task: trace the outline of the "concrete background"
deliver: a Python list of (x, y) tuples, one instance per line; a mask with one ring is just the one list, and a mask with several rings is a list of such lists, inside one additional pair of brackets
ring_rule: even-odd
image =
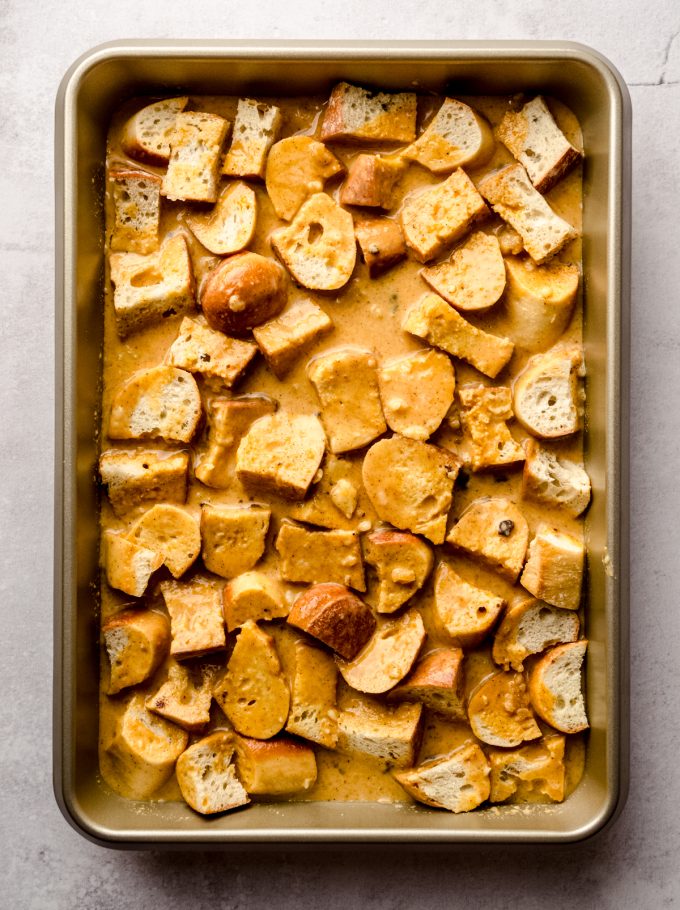
[[(10, 908), (165, 908), (313, 907), (438, 908), (467, 905), (493, 908), (586, 907), (653, 910), (680, 903), (678, 796), (680, 741), (677, 656), (680, 631), (678, 548), (680, 408), (680, 198), (678, 172), (680, 137), (680, 7), (671, 0), (577, 0), (559, 5), (552, 0), (465, 0), (456, 4), (437, 0), (347, 0), (341, 5), (307, 1), (235, 3), (230, 0), (188, 3), (131, 0), (75, 2), (0, 0), (0, 201), (2, 276), (0, 423), (0, 637), (3, 670), (0, 703), (0, 906)], [(611, 58), (629, 83), (634, 111), (632, 390), (632, 773), (630, 798), (620, 821), (599, 840), (565, 850), (477, 850), (435, 855), (347, 852), (255, 855), (123, 853), (97, 848), (75, 834), (60, 816), (51, 792), (51, 615), (53, 414), (53, 104), (58, 82), (70, 62), (94, 44), (123, 37), (432, 38), (552, 38), (585, 41)]]

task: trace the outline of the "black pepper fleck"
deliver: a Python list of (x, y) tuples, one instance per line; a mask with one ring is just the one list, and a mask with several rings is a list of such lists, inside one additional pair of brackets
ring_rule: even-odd
[(507, 519), (500, 522), (498, 532), (502, 536), (509, 537), (514, 527), (514, 521)]

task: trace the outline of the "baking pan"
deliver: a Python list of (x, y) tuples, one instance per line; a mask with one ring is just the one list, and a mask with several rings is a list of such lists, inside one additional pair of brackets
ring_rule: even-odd
[[(487, 843), (492, 842), (568, 842), (586, 839), (614, 820), (625, 800), (628, 776), (628, 337), (630, 166), (630, 101), (622, 79), (602, 56), (582, 45), (552, 42), (374, 42), (127, 42), (99, 46), (78, 60), (63, 78), (56, 105), (56, 323), (57, 353), (54, 719), (54, 788), (60, 808), (72, 826), (93, 841), (113, 846), (206, 845), (353, 842)], [(586, 684), (590, 728), (584, 777), (574, 793), (561, 805), (495, 807), (458, 816), (425, 808), (363, 803), (261, 803), (245, 811), (207, 820), (180, 803), (139, 803), (118, 797), (107, 788), (98, 774), (98, 505), (95, 485), (103, 319), (104, 271), (103, 201), (106, 134), (113, 111), (127, 98), (140, 95), (219, 94), (294, 95), (325, 93), (339, 79), (397, 90), (461, 94), (543, 92), (564, 101), (580, 119), (587, 156), (584, 174), (583, 251), (585, 307), (584, 339), (587, 367), (586, 465), (593, 482), (594, 499), (588, 514), (589, 592), (586, 633), (590, 641)]]

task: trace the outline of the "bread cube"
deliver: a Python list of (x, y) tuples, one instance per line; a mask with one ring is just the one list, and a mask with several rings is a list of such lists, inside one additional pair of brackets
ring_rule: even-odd
[(278, 107), (251, 99), (239, 99), (233, 128), (231, 145), (225, 157), (221, 173), (231, 177), (263, 178), (268, 154), (280, 131), (282, 120), (281, 112)]
[(591, 486), (590, 479), (583, 466), (565, 458), (559, 458), (553, 453), (541, 447), (536, 440), (530, 439), (524, 442), (525, 460), (522, 484), (523, 497), (545, 505), (555, 506), (574, 517), (579, 516), (588, 506), (591, 496)]
[(291, 507), (289, 514), (291, 518), (330, 529), (349, 530), (357, 531), (360, 524), (365, 529), (379, 520), (361, 483), (361, 460), (336, 457), (328, 453), (321, 467), (322, 474), (321, 479), (313, 485), (313, 495), (302, 502), (296, 503)]
[(406, 257), (406, 247), (402, 230), (399, 222), (388, 218), (368, 216), (355, 218), (355, 235), (364, 261), (368, 267), (370, 278), (377, 278)]
[(110, 503), (116, 516), (122, 517), (132, 510), (159, 501), (184, 503), (186, 497), (189, 457), (186, 452), (173, 452), (138, 450), (131, 452), (120, 450), (109, 450), (102, 453), (99, 460), (99, 472), (102, 482), (106, 487)]
[(495, 633), (493, 647), (493, 660), (507, 670), (511, 667), (518, 671), (522, 671), (524, 662), (530, 655), (539, 653), (552, 646), (577, 640), (580, 626), (578, 615), (575, 611), (561, 609), (550, 605), (540, 600), (526, 597), (519, 602), (508, 607)]
[(416, 609), (411, 609), (396, 619), (381, 619), (374, 633), (362, 650), (351, 660), (336, 658), (338, 668), (346, 683), (359, 692), (372, 694), (382, 694), (393, 688), (409, 673), (425, 640), (426, 635), (422, 617)]
[(488, 210), (484, 200), (464, 171), (458, 167), (446, 180), (407, 199), (401, 211), (401, 222), (406, 242), (420, 262), (426, 262), (440, 255), (447, 247), (466, 234), (472, 225), (487, 215)]
[(489, 777), (490, 771), (488, 762), (484, 753), (476, 743), (467, 742), (447, 756), (430, 760), (414, 768), (393, 774), (395, 778), (414, 799), (427, 805), (445, 809), (455, 813), (465, 812), (476, 808), (488, 799), (490, 791)]
[(558, 345), (545, 353), (534, 355), (513, 383), (513, 408), (518, 421), (533, 435), (550, 439), (563, 437), (578, 431), (583, 410), (583, 396), (579, 386), (579, 378), (585, 374), (581, 347)]
[(585, 560), (585, 548), (583, 542), (568, 534), (543, 523), (538, 528), (535, 536), (529, 545), (528, 556), (521, 578), (521, 583), (530, 593), (552, 605), (566, 609), (577, 610), (580, 604)]
[(108, 426), (108, 435), (113, 439), (134, 439), (161, 438), (168, 442), (190, 442), (195, 433), (202, 413), (201, 397), (195, 380), (190, 373), (168, 365), (162, 365), (134, 372), (116, 391), (113, 397)]
[(286, 729), (289, 733), (299, 736), (333, 750), (337, 744), (338, 733), (336, 701), (337, 668), (331, 655), (302, 641), (296, 641), (294, 649), (294, 667), (290, 684), (291, 692), (291, 703)]
[(303, 499), (319, 468), (325, 449), (325, 435), (321, 424), (317, 417), (303, 414), (295, 415), (281, 411), (275, 414), (264, 416), (253, 424), (242, 439), (237, 450), (236, 470), (240, 480), (245, 484), (295, 500)]
[(393, 613), (411, 598), (424, 584), (432, 568), (433, 558), (431, 549), (419, 538), (409, 533), (380, 529), (367, 534), (363, 539), (364, 560), (374, 568), (377, 575), (378, 589), (371, 602), (375, 601), (375, 607), (379, 613)]
[(489, 387), (477, 386), (462, 386), (458, 391), (460, 406), (460, 417), (464, 433), (464, 440), (468, 447), (471, 467), (475, 471), (518, 464), (524, 460), (525, 455), (522, 446), (514, 439), (505, 422), (513, 418), (511, 389), (504, 386)]
[(365, 591), (365, 582), (361, 550), (358, 535), (352, 531), (334, 530), (324, 531), (310, 530), (289, 522), (283, 522), (276, 540), (276, 548), (280, 558), (280, 574), (286, 581), (316, 584), (322, 582), (331, 582), (347, 586), (359, 591)]
[(145, 705), (148, 710), (174, 723), (190, 732), (199, 732), (209, 723), (213, 684), (218, 668), (213, 664), (183, 664), (173, 661), (170, 665), (167, 678), (157, 691), (146, 699)]
[(344, 170), (344, 166), (325, 145), (311, 137), (298, 135), (285, 138), (274, 145), (269, 153), (266, 170), (266, 187), (268, 196), (278, 217), (290, 222), (297, 213), (302, 205), (309, 197), (322, 192), (326, 181)]
[(487, 309), (495, 304), (502, 296), (506, 285), (506, 269), (498, 240), (495, 236), (479, 231), (472, 234), (462, 243), (454, 249), (449, 259), (439, 264), (422, 269), (420, 274), (427, 284), (438, 294), (459, 311), (474, 312)]
[(455, 644), (461, 647), (475, 647), (481, 643), (494, 626), (505, 603), (502, 598), (469, 583), (462, 578), (448, 565), (442, 562), (438, 566), (435, 578), (434, 610), (437, 622)]
[(268, 577), (257, 571), (248, 571), (230, 580), (224, 589), (223, 611), (227, 629), (232, 632), (249, 620), (256, 622), (262, 620), (267, 621), (288, 616), (289, 608), (281, 586), (277, 579)]
[(143, 256), (133, 252), (114, 252), (109, 255), (110, 278), (114, 287), (113, 302), (118, 334), (122, 338), (172, 316), (184, 314), (195, 309), (194, 280), (191, 262), (185, 238), (182, 234), (176, 233), (165, 237), (158, 251)]
[(245, 805), (250, 801), (248, 795), (237, 777), (233, 760), (235, 745), (235, 739), (232, 733), (227, 731), (217, 731), (195, 743), (182, 754), (177, 763), (177, 780), (183, 797), (192, 809), (204, 815), (227, 811)]
[(413, 93), (390, 94), (372, 91), (342, 82), (333, 87), (324, 115), (321, 127), (321, 140), (369, 140), (373, 142), (411, 142), (415, 137), (417, 105), (417, 96)]
[(287, 737), (282, 737), (276, 740), (264, 742), (254, 739), (238, 737), (236, 742), (238, 775), (248, 793), (254, 795), (280, 795), (291, 794), (310, 789), (316, 781), (317, 773), (315, 753), (310, 747)]
[(257, 353), (257, 346), (249, 341), (233, 338), (210, 328), (196, 319), (185, 317), (181, 322), (178, 335), (166, 354), (166, 362), (172, 366), (216, 380), (230, 388), (237, 382)]
[(466, 320), (454, 309), (436, 294), (428, 293), (409, 309), (402, 326), (404, 330), (453, 356), (465, 360), (478, 370), (491, 378), (495, 378), (510, 360), (514, 349), (513, 343), (508, 339), (490, 334), (476, 327)]
[(398, 701), (419, 702), (431, 711), (448, 720), (466, 720), (464, 700), (464, 678), (463, 651), (459, 648), (441, 648), (430, 652), (418, 661), (411, 674), (389, 693), (389, 698)]
[(138, 545), (147, 547), (162, 555), (164, 563), (176, 579), (182, 576), (193, 564), (199, 556), (201, 545), (199, 521), (189, 512), (175, 505), (165, 503), (155, 505), (136, 521), (125, 535), (128, 540)]
[(188, 105), (188, 95), (158, 101), (146, 106), (131, 117), (124, 126), (121, 139), (122, 150), (132, 158), (162, 166), (166, 164), (170, 156), (170, 138), (177, 116)]
[(123, 786), (131, 798), (146, 799), (150, 797), (171, 778), (177, 760), (187, 747), (188, 735), (185, 730), (149, 712), (145, 707), (143, 694), (135, 693), (124, 710), (117, 719), (113, 736), (105, 749), (118, 782)]
[(297, 282), (304, 287), (314, 290), (328, 291), (341, 289), (351, 278), (356, 260), (356, 244), (352, 216), (325, 193), (318, 192), (311, 196), (303, 203), (290, 224), (273, 232), (269, 238), (273, 250)]
[(144, 594), (151, 576), (163, 563), (163, 554), (157, 551), (130, 541), (117, 532), (106, 530), (103, 536), (103, 554), (107, 580), (110, 586), (134, 597), (140, 597)]
[(110, 242), (110, 250), (148, 254), (158, 249), (159, 243), (160, 193), (161, 177), (141, 170), (116, 168), (110, 171), (109, 178), (112, 184), (114, 212), (114, 227)]
[(298, 358), (319, 339), (333, 330), (333, 321), (322, 309), (310, 300), (303, 299), (294, 303), (279, 316), (255, 328), (253, 334), (258, 346), (275, 376), (281, 379), (288, 373)]
[(264, 552), (271, 514), (270, 509), (258, 506), (214, 506), (205, 504), (202, 508), (201, 517), (202, 555), (205, 566), (209, 571), (228, 579), (233, 578), (251, 569), (260, 559)]
[(530, 705), (528, 688), (522, 674), (511, 672), (499, 672), (484, 680), (473, 692), (468, 702), (468, 718), (473, 732), (478, 739), (489, 745), (507, 748), (519, 746), (522, 742), (536, 739), (541, 736), (541, 730), (536, 721)]
[(488, 749), (488, 757), (491, 768), (491, 790), (489, 798), (492, 803), (503, 802), (514, 796), (513, 802), (534, 801), (536, 793), (560, 803), (565, 797), (565, 781), (566, 777), (564, 759), (565, 737), (553, 734), (545, 736), (539, 741), (510, 751), (494, 749)]
[(420, 739), (420, 725), (422, 710), (421, 704), (403, 704), (396, 706), (387, 706), (375, 699), (357, 695), (347, 702), (338, 715), (338, 734), (337, 751), (351, 755), (358, 754), (368, 756), (389, 767), (403, 768), (413, 763)]
[(205, 578), (195, 577), (189, 582), (166, 581), (161, 583), (160, 587), (170, 619), (172, 641), (169, 653), (178, 660), (199, 656), (223, 649), (226, 642), (222, 610), (222, 592), (220, 586)]
[(532, 666), (529, 678), (529, 688), (532, 706), (538, 715), (547, 723), (561, 732), (570, 734), (583, 731), (589, 727), (582, 689), (582, 666), (588, 644), (585, 639), (577, 642), (563, 644), (551, 649)]
[(525, 249), (536, 263), (541, 265), (579, 235), (575, 228), (555, 213), (541, 194), (533, 187), (525, 170), (519, 163), (505, 167), (483, 178), (479, 184), (479, 191), (497, 214), (511, 225), (521, 236)]
[(381, 401), (386, 422), (393, 431), (409, 438), (425, 441), (437, 430), (452, 404), (455, 385), (455, 374), (449, 356), (432, 350), (422, 350), (390, 361), (380, 367), (378, 374)]
[(385, 158), (377, 155), (359, 154), (351, 162), (348, 173), (340, 192), (340, 204), (389, 209), (393, 207), (393, 192), (395, 184), (405, 171), (407, 165), (399, 158)]
[(366, 453), (362, 470), (365, 489), (379, 517), (397, 528), (421, 534), (436, 544), (444, 543), (448, 513), (451, 507), (453, 486), (459, 465), (453, 454), (429, 444), (396, 435), (390, 438), (378, 441)]
[(565, 331), (572, 317), (580, 278), (578, 266), (572, 263), (564, 263), (554, 260), (539, 266), (530, 259), (508, 256), (505, 260), (505, 268), (507, 275), (507, 284), (503, 302), (505, 331), (520, 349), (531, 351), (542, 351), (554, 344)]
[(543, 97), (539, 95), (527, 103), (518, 112), (508, 111), (496, 130), (497, 137), (526, 169), (531, 181), (539, 192), (545, 193), (566, 174), (571, 167), (582, 158), (582, 153), (569, 142), (557, 125), (545, 102)]
[(355, 349), (341, 349), (322, 354), (310, 362), (307, 369), (307, 374), (315, 389), (321, 406), (321, 418), (328, 437), (331, 451), (337, 454), (363, 447), (387, 430), (381, 407), (375, 357), (370, 351)]
[(459, 166), (476, 167), (484, 163), (491, 157), (495, 145), (492, 131), (487, 121), (466, 104), (455, 99), (445, 98), (443, 104), (418, 139), (403, 152), (404, 157), (416, 161), (436, 174), (447, 174)]
[(125, 610), (116, 614), (102, 626), (102, 636), (109, 660), (109, 681), (106, 691), (108, 695), (113, 695), (130, 686), (138, 685), (151, 677), (167, 655), (170, 643), (170, 631), (167, 619), (164, 615), (148, 610)]
[(513, 503), (502, 497), (474, 500), (454, 526), (447, 537), (447, 543), (456, 548), (464, 551), (504, 576), (514, 584), (524, 564), (528, 541), (528, 524), (521, 512)]
[(171, 200), (206, 202), (215, 202), (218, 195), (220, 155), (223, 143), (228, 131), (229, 122), (217, 115), (203, 112), (184, 112), (177, 115), (170, 137), (170, 157), (161, 190), (162, 195)]
[(269, 739), (281, 731), (285, 724), (289, 713), (290, 696), (273, 639), (251, 621), (247, 621), (240, 630), (223, 678), (214, 689), (214, 697), (238, 733), (258, 739)]
[(257, 198), (253, 189), (240, 181), (228, 185), (222, 190), (212, 211), (207, 213), (187, 215), (186, 222), (194, 235), (207, 250), (215, 255), (223, 256), (238, 252), (246, 248), (251, 242), (254, 235), (257, 217)]

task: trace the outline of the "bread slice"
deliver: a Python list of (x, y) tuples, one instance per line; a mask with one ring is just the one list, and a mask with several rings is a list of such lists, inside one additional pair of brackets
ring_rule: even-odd
[(565, 794), (566, 773), (564, 760), (565, 744), (564, 736), (554, 734), (545, 736), (539, 741), (511, 751), (506, 750), (488, 749), (488, 756), (491, 768), (491, 786), (490, 801), (496, 803), (514, 797), (513, 802), (535, 801), (536, 795), (544, 796), (556, 802), (562, 802)]
[(506, 285), (506, 268), (497, 238), (493, 235), (479, 231), (472, 234), (453, 251), (449, 259), (439, 264), (421, 270), (421, 276), (432, 289), (458, 310), (465, 312), (473, 312), (487, 309), (495, 304), (502, 296)]
[(191, 261), (184, 236), (180, 232), (167, 236), (163, 241), (159, 251), (145, 256), (129, 252), (111, 253), (109, 259), (111, 281), (114, 287), (113, 303), (118, 334), (121, 338), (168, 318), (186, 313), (195, 308), (194, 281)]
[(359, 154), (351, 162), (347, 177), (340, 191), (340, 201), (342, 205), (352, 205), (388, 209), (393, 207), (393, 192), (395, 184), (406, 169), (406, 165), (399, 157), (387, 158), (377, 155)]
[(346, 683), (359, 692), (374, 694), (381, 694), (391, 689), (409, 673), (425, 640), (426, 635), (422, 617), (416, 609), (411, 609), (396, 619), (381, 619), (375, 632), (361, 651), (351, 660), (336, 659), (339, 670)]
[(148, 254), (158, 249), (159, 243), (160, 194), (161, 178), (148, 172), (132, 169), (115, 168), (110, 171), (109, 178), (112, 183), (114, 211), (114, 227), (110, 242), (110, 250)]
[(537, 265), (547, 261), (567, 244), (579, 236), (578, 232), (572, 225), (556, 214), (541, 194), (535, 189), (521, 164), (511, 164), (483, 178), (478, 185), (479, 191), (497, 214), (511, 225), (521, 236), (525, 249)]
[(218, 115), (202, 112), (184, 112), (177, 115), (170, 137), (170, 157), (167, 170), (163, 178), (161, 194), (172, 201), (216, 202), (218, 194), (220, 154), (230, 123)]
[(444, 543), (448, 514), (451, 507), (453, 486), (460, 465), (452, 454), (431, 444), (396, 435), (388, 439), (379, 440), (367, 452), (363, 462), (362, 475), (365, 489), (379, 517), (397, 528), (421, 534), (435, 544)]
[(286, 726), (286, 731), (333, 750), (337, 746), (338, 732), (336, 698), (337, 676), (337, 667), (331, 655), (300, 640), (294, 644), (294, 665), (290, 682), (291, 696), (290, 710)]
[(530, 258), (509, 256), (505, 260), (507, 283), (503, 303), (505, 333), (523, 350), (534, 352), (542, 351), (554, 344), (566, 330), (572, 316), (580, 279), (578, 265), (571, 263), (564, 263), (554, 260), (543, 265), (536, 265)]
[(378, 612), (385, 614), (393, 613), (411, 598), (425, 584), (433, 565), (433, 557), (431, 549), (424, 541), (412, 534), (385, 529), (379, 529), (363, 536), (362, 541), (365, 561), (374, 568), (377, 576), (378, 586), (377, 592), (373, 592), (372, 600)]
[(191, 373), (197, 373), (229, 388), (233, 387), (243, 374), (257, 353), (257, 346), (250, 341), (234, 338), (212, 329), (199, 320), (185, 316), (180, 325), (178, 335), (166, 354), (166, 363)]
[(480, 747), (469, 741), (443, 758), (437, 758), (405, 771), (393, 773), (395, 778), (414, 799), (427, 805), (448, 810), (455, 813), (467, 812), (478, 807), (489, 797), (490, 791), (489, 775), (490, 769), (486, 757)]
[(469, 554), (503, 575), (512, 583), (516, 581), (524, 563), (528, 542), (529, 531), (527, 521), (520, 511), (512, 502), (502, 497), (495, 497), (487, 499), (479, 499), (472, 502), (449, 533), (447, 543)]
[(256, 622), (262, 620), (267, 621), (286, 617), (290, 609), (281, 585), (276, 577), (270, 577), (258, 571), (248, 571), (230, 580), (224, 588), (223, 610), (225, 622), (229, 631), (234, 631), (249, 620)]
[(426, 262), (440, 255), (446, 248), (465, 235), (472, 225), (488, 214), (488, 209), (481, 195), (465, 172), (458, 167), (445, 181), (408, 198), (403, 205), (400, 218), (406, 242), (420, 262)]
[(431, 711), (449, 720), (467, 720), (464, 702), (464, 675), (463, 652), (459, 647), (441, 648), (430, 652), (418, 661), (411, 674), (389, 693), (390, 700), (420, 702)]
[(170, 617), (172, 641), (170, 651), (171, 655), (177, 659), (184, 659), (200, 656), (224, 649), (226, 641), (222, 612), (222, 592), (220, 586), (205, 577), (197, 576), (188, 582), (164, 581), (160, 586), (166, 608)]
[(281, 110), (276, 106), (245, 98), (238, 101), (236, 116), (234, 122), (231, 144), (223, 162), (222, 173), (231, 177), (264, 178), (267, 156), (280, 131), (282, 121)]
[(141, 450), (130, 452), (123, 450), (109, 450), (102, 453), (99, 460), (99, 472), (102, 482), (106, 487), (110, 504), (116, 517), (123, 517), (133, 510), (157, 502), (185, 502), (186, 498), (189, 458), (188, 453)]
[(582, 541), (543, 522), (538, 527), (535, 535), (529, 546), (527, 561), (521, 577), (521, 583), (530, 593), (552, 605), (575, 611), (580, 606), (585, 560), (585, 548)]
[(258, 739), (269, 739), (281, 731), (285, 724), (289, 713), (290, 695), (282, 670), (274, 640), (252, 621), (247, 621), (240, 630), (223, 678), (214, 690), (214, 697), (238, 733)]
[(271, 509), (257, 505), (236, 506), (203, 504), (201, 514), (202, 558), (207, 569), (224, 578), (233, 578), (253, 568), (263, 555), (271, 516)]
[(529, 681), (529, 689), (533, 708), (544, 721), (563, 733), (577, 733), (587, 728), (588, 724), (581, 684), (581, 669), (588, 643), (585, 639), (576, 642), (559, 645), (544, 654), (531, 669)]
[(474, 647), (480, 644), (493, 628), (505, 603), (502, 598), (467, 582), (446, 563), (441, 562), (436, 570), (434, 596), (434, 610), (436, 621), (453, 643), (462, 647)]
[(236, 756), (237, 772), (246, 791), (253, 795), (270, 795), (277, 796), (298, 793), (310, 789), (317, 780), (317, 770), (315, 754), (312, 748), (287, 737), (265, 742), (245, 737), (238, 737), (236, 743)]
[(539, 192), (545, 193), (567, 173), (582, 157), (582, 153), (569, 142), (557, 125), (543, 97), (539, 95), (527, 103), (517, 112), (508, 111), (496, 130), (496, 136), (526, 169), (533, 184)]
[(558, 345), (545, 353), (536, 355), (529, 360), (525, 368), (515, 380), (513, 388), (513, 409), (518, 420), (528, 431), (536, 436), (551, 439), (570, 435), (578, 430), (583, 409), (583, 396), (577, 380), (584, 375), (583, 355), (580, 347)]
[(151, 576), (163, 563), (163, 554), (147, 547), (133, 543), (117, 532), (105, 529), (103, 537), (104, 562), (107, 580), (110, 586), (134, 597), (141, 597), (145, 592)]
[(303, 499), (316, 475), (325, 451), (326, 439), (322, 424), (316, 416), (303, 414), (297, 415), (280, 411), (274, 414), (264, 416), (253, 424), (243, 437), (238, 447), (236, 461), (236, 470), (240, 480), (245, 484), (295, 500)]
[(526, 741), (534, 740), (541, 736), (541, 730), (536, 721), (530, 706), (529, 693), (523, 674), (511, 672), (499, 672), (484, 680), (472, 693), (468, 702), (468, 718), (473, 732), (478, 739), (490, 745), (507, 748), (515, 747)]
[(578, 640), (580, 622), (576, 612), (555, 607), (534, 598), (525, 598), (519, 602), (508, 607), (496, 631), (493, 646), (493, 660), (507, 670), (511, 667), (517, 671), (522, 671), (524, 662), (530, 655), (537, 654), (554, 645)]
[(417, 105), (417, 96), (413, 93), (390, 94), (372, 91), (342, 82), (333, 87), (321, 125), (321, 140), (339, 140), (369, 140), (373, 142), (412, 142), (415, 136)]
[(270, 237), (272, 248), (296, 281), (303, 286), (315, 290), (338, 290), (348, 282), (353, 272), (356, 260), (356, 244), (352, 216), (325, 193), (316, 193), (304, 202), (289, 226), (274, 231)]
[(168, 162), (170, 155), (170, 138), (177, 116), (186, 108), (189, 99), (187, 95), (158, 101), (146, 106), (131, 117), (124, 126), (121, 138), (121, 144), (124, 152), (132, 158), (161, 166)]
[(402, 153), (405, 158), (416, 161), (436, 174), (446, 174), (461, 166), (473, 168), (485, 163), (491, 157), (495, 145), (492, 131), (487, 121), (465, 103), (451, 98), (445, 98), (442, 105), (419, 138)]
[(495, 378), (507, 364), (512, 356), (514, 345), (509, 339), (490, 334), (475, 326), (464, 318), (438, 295), (431, 293), (427, 293), (409, 309), (401, 327), (406, 331), (453, 356), (465, 360), (478, 370), (491, 378)]
[(253, 329), (253, 335), (271, 370), (277, 378), (282, 379), (291, 369), (300, 356), (322, 337), (332, 331), (334, 325), (332, 319), (318, 306), (310, 300), (303, 299), (293, 303), (280, 315)]
[(308, 364), (307, 374), (314, 387), (321, 406), (321, 419), (327, 434), (331, 451), (337, 454), (364, 447), (387, 430), (381, 404), (378, 384), (377, 363), (375, 356), (371, 351), (352, 348), (332, 350), (315, 358)]
[(522, 491), (523, 497), (545, 505), (558, 507), (569, 515), (576, 517), (583, 513), (589, 504), (591, 496), (591, 484), (589, 476), (582, 465), (565, 458), (560, 458), (555, 454), (540, 446), (536, 440), (530, 438), (524, 442), (525, 459), (522, 483)]
[(314, 482), (311, 495), (306, 500), (293, 504), (288, 515), (293, 519), (329, 529), (358, 531), (360, 526), (364, 529), (378, 525), (379, 521), (361, 481), (362, 459), (342, 457), (327, 453), (321, 465), (322, 477)]
[(136, 521), (125, 535), (129, 541), (156, 551), (162, 555), (164, 563), (170, 571), (174, 578), (179, 578), (192, 566), (200, 554), (201, 540), (199, 522), (191, 512), (172, 504), (165, 503), (155, 505)]
[(182, 664), (172, 661), (169, 667), (167, 678), (156, 692), (147, 698), (145, 704), (148, 710), (174, 723), (190, 732), (199, 732), (209, 723), (212, 698), (212, 686), (218, 670), (218, 665), (203, 662), (187, 664)]
[(168, 654), (170, 642), (170, 630), (168, 620), (163, 614), (148, 610), (123, 610), (107, 620), (102, 627), (102, 636), (109, 661), (109, 681), (106, 690), (107, 694), (114, 695), (125, 689), (143, 682), (152, 676)]
[(183, 797), (190, 807), (201, 814), (208, 815), (231, 810), (247, 804), (250, 800), (246, 791), (238, 780), (233, 762), (235, 747), (235, 739), (233, 733), (226, 731), (217, 731), (193, 744), (178, 758), (176, 771), (178, 784)]
[(275, 412), (278, 402), (268, 396), (260, 395), (251, 395), (235, 399), (213, 398), (209, 405), (208, 418), (209, 426), (207, 451), (200, 455), (194, 468), (196, 478), (205, 485), (216, 488), (224, 488), (232, 485), (234, 465), (231, 456), (235, 454), (238, 444), (251, 425), (259, 418)]
[(351, 660), (360, 652), (370, 639), (376, 627), (376, 621), (370, 608), (357, 596), (345, 586), (335, 583), (326, 582), (313, 585), (298, 596), (291, 609), (287, 619), (288, 624), (301, 630), (331, 648), (347, 660)]
[(377, 278), (405, 258), (407, 253), (402, 229), (399, 222), (390, 218), (366, 215), (355, 218), (355, 234), (362, 257), (368, 268), (370, 278)]
[(196, 383), (191, 373), (166, 365), (136, 371), (116, 391), (113, 397), (108, 427), (108, 435), (113, 439), (134, 439), (161, 438), (169, 442), (190, 442), (195, 433), (202, 413), (201, 397)]
[(356, 695), (345, 699), (344, 707), (338, 714), (338, 733), (337, 750), (343, 754), (367, 756), (388, 767), (404, 768), (413, 763), (421, 736), (422, 705), (418, 704), (403, 704), (396, 706), (386, 706), (381, 701), (365, 696)]
[(212, 211), (208, 213), (187, 215), (186, 222), (193, 233), (202, 245), (213, 254), (223, 256), (245, 249), (250, 243), (254, 235), (257, 217), (257, 200), (254, 190), (245, 183), (236, 182), (228, 185), (222, 190)]
[(378, 372), (380, 395), (386, 422), (393, 431), (409, 438), (425, 441), (436, 431), (452, 405), (455, 385), (455, 373), (449, 356), (433, 350), (421, 350), (389, 361), (381, 366)]
[(274, 145), (269, 153), (266, 170), (266, 184), (267, 194), (278, 217), (287, 221), (291, 221), (308, 198), (323, 191), (326, 181), (344, 170), (344, 166), (324, 144), (309, 136), (298, 135), (285, 138)]
[(464, 434), (463, 444), (467, 449), (472, 469), (476, 471), (519, 464), (523, 461), (525, 456), (523, 448), (512, 436), (506, 422), (514, 417), (510, 387), (501, 386), (489, 387), (467, 385), (459, 388), (460, 416)]

